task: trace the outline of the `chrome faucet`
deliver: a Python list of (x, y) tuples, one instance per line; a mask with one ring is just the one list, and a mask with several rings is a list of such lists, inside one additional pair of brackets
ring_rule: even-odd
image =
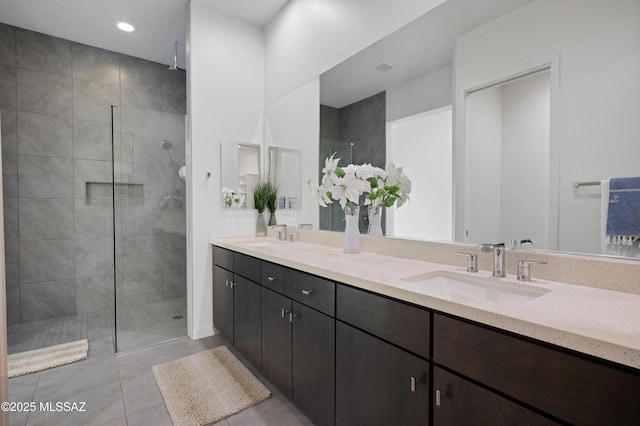
[(501, 278), (506, 276), (505, 269), (505, 247), (504, 243), (499, 243), (495, 244), (481, 244), (481, 252), (486, 253), (493, 253), (493, 271), (492, 276)]
[(281, 231), (278, 231), (277, 238), (280, 241), (288, 241), (287, 227), (286, 223), (281, 225), (272, 225), (272, 228), (281, 227)]

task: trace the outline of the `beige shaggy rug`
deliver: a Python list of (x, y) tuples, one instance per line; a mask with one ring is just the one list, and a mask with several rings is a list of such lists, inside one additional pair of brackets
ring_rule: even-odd
[(20, 376), (67, 364), (86, 359), (89, 346), (87, 339), (57, 345), (35, 350), (8, 355), (7, 360), (9, 378)]
[(224, 345), (214, 349), (153, 366), (153, 372), (173, 423), (177, 425), (205, 425), (218, 421), (265, 400), (271, 396), (270, 392)]

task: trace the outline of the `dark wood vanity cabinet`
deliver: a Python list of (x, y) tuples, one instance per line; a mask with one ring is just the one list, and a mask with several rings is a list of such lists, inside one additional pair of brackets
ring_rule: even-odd
[(355, 425), (429, 425), (429, 400), (430, 386), (428, 361), (344, 323), (337, 321), (336, 326), (336, 425), (346, 426)]
[(261, 290), (261, 286), (256, 283), (239, 276), (234, 277), (234, 288), (233, 286), (234, 298), (233, 306), (234, 322), (234, 346), (255, 366), (259, 369), (261, 368)]
[(429, 425), (429, 407), (430, 379), (428, 358), (430, 345), (430, 311), (343, 285), (338, 285), (336, 291), (336, 406), (336, 425)]
[(213, 322), (218, 331), (233, 342), (234, 329), (233, 294), (234, 296), (233, 288), (229, 286), (233, 281), (233, 272), (214, 264), (213, 267)]
[[(332, 282), (265, 262), (264, 283), (284, 294), (272, 290), (264, 286), (262, 290), (262, 371), (266, 378), (270, 381), (298, 406), (317, 425), (333, 425), (335, 416), (335, 321), (333, 317), (297, 301), (302, 300), (314, 306), (323, 308), (332, 313), (334, 309), (323, 301), (328, 298), (334, 300), (335, 286)], [(286, 279), (293, 276), (295, 280)]]
[(260, 281), (261, 271), (261, 260), (214, 246), (213, 259), (213, 316), (214, 326), (254, 365), (259, 368), (261, 364), (261, 285), (255, 281)]
[(635, 425), (640, 423), (640, 371), (595, 358), (447, 314), (436, 312), (401, 301), (214, 246), (213, 289), (214, 324), (254, 366), (317, 425), (539, 425), (562, 424), (597, 425)]
[(291, 324), (289, 320), (289, 314), (291, 310), (291, 299), (267, 289), (262, 290), (262, 374), (282, 392), (288, 399), (292, 399), (292, 360), (292, 339)]
[[(640, 421), (640, 373), (636, 370), (613, 365), (494, 329), (437, 313), (434, 317), (433, 340), (433, 362), (509, 397), (567, 423), (583, 425), (637, 425)], [(488, 405), (475, 406), (466, 401), (458, 402), (458, 406), (484, 410)], [(436, 375), (434, 392), (446, 389), (446, 385), (439, 383)], [(495, 415), (503, 415), (506, 408), (495, 406)], [(440, 418), (439, 408), (434, 406), (434, 420)], [(462, 399), (462, 395), (452, 394), (451, 402)], [(448, 402), (446, 397), (442, 400), (442, 407), (446, 407)]]
[(294, 315), (292, 326), (292, 399), (309, 417), (318, 426), (334, 424), (335, 412), (335, 319), (297, 302), (292, 302), (292, 311)]
[(482, 387), (438, 367), (434, 367), (433, 376), (434, 401), (433, 420), (433, 425), (461, 425), (490, 426), (503, 425), (507, 426), (516, 425), (524, 426), (553, 425), (559, 424), (524, 407)]

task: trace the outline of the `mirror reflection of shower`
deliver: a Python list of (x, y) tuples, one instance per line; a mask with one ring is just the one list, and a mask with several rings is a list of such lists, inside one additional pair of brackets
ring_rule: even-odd
[(168, 70), (182, 73), (186, 73), (187, 70), (178, 66), (178, 44), (177, 40), (174, 44), (174, 61), (173, 65), (169, 66)]
[[(354, 143), (326, 138), (321, 138), (320, 143), (319, 168), (320, 174), (319, 181), (323, 180), (321, 171), (325, 166), (325, 159), (332, 155), (340, 160), (338, 164), (343, 167), (353, 162), (354, 148)], [(330, 203), (326, 208), (319, 206), (319, 226), (321, 230), (327, 230), (343, 232), (345, 227), (344, 216), (344, 212), (340, 207), (339, 203)]]
[(164, 138), (161, 142), (161, 146), (167, 153), (169, 163), (168, 166), (172, 172), (171, 174), (173, 183), (171, 186), (171, 193), (163, 197), (161, 203), (161, 208), (165, 209), (170, 207), (178, 209), (182, 209), (184, 205), (184, 197), (182, 185), (179, 179), (186, 180), (185, 167), (176, 162), (172, 154), (173, 144)]

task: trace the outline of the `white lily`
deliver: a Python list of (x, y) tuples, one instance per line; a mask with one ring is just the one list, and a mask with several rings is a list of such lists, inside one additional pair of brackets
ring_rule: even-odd
[(319, 205), (323, 207), (327, 207), (327, 204), (333, 203), (331, 199), (327, 194), (327, 189), (323, 186), (319, 186), (316, 182), (311, 181), (310, 183), (311, 191), (314, 197), (317, 201)]
[(369, 182), (363, 179), (359, 179), (353, 171), (354, 170), (347, 171), (345, 168), (345, 176), (339, 179), (339, 180), (331, 192), (332, 194), (332, 198), (339, 201), (342, 208), (344, 209), (347, 202), (351, 202), (353, 204), (359, 204), (360, 195), (371, 190)]
[(326, 185), (331, 182), (335, 183), (335, 182), (338, 177), (336, 174), (336, 169), (338, 168), (338, 164), (341, 159), (340, 158), (334, 159), (335, 152), (330, 158), (325, 159), (325, 166), (322, 170), (323, 174), (322, 185)]

